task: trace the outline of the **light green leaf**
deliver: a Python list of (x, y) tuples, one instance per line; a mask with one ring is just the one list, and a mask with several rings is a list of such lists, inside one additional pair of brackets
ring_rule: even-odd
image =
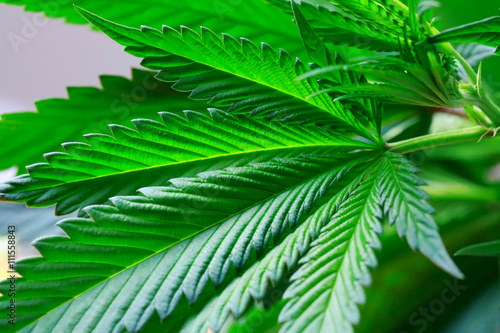
[(372, 146), (362, 142), (344, 138), (330, 130), (317, 127), (307, 128), (294, 125), (285, 125), (275, 122), (265, 124), (242, 115), (235, 117), (213, 108), (209, 114), (188, 111), (182, 116), (167, 112), (161, 112), (159, 120), (139, 119), (134, 120), (135, 129), (117, 125), (110, 125), (112, 135), (90, 134), (85, 136), (88, 143), (67, 143), (63, 145), (66, 152), (45, 154), (48, 163), (39, 163), (26, 167), (30, 175), (22, 175), (0, 185), (0, 198), (7, 201), (26, 202), (28, 206), (41, 207), (57, 204), (56, 211), (57, 215), (66, 214), (92, 204), (104, 203), (112, 196), (134, 194), (138, 188), (163, 184), (171, 178), (193, 175), (201, 171), (218, 169), (231, 166), (240, 166), (250, 162), (266, 161), (275, 157), (297, 156), (304, 153), (325, 152), (340, 149), (344, 152)]
[(292, 285), (285, 291), (284, 298), (289, 300), (280, 314), (280, 321), (285, 323), (281, 332), (337, 332), (342, 333), (353, 332), (352, 325), (359, 322), (359, 312), (355, 304), (364, 304), (364, 294), (363, 287), (369, 285), (371, 281), (368, 267), (377, 266), (373, 248), (380, 248), (377, 233), (383, 232), (380, 220), (382, 216), (382, 210), (378, 203), (379, 197), (377, 186), (377, 173), (371, 173), (361, 178), (356, 185), (350, 188), (345, 199), (341, 201), (336, 209), (332, 220), (322, 229), (319, 238), (312, 243), (312, 247), (300, 261), (302, 265), (292, 277)]
[(430, 37), (425, 40), (429, 43), (455, 42), (464, 43), (478, 43), (494, 47), (498, 47), (500, 44), (500, 16), (495, 16), (479, 21), (442, 31), (436, 35)]
[[(201, 332), (210, 329), (219, 333), (230, 314), (236, 317), (241, 316), (250, 304), (262, 302), (270, 287), (269, 281), (273, 287), (282, 281), (285, 272), (294, 270), (297, 265), (302, 265), (292, 277), (292, 284), (286, 291), (284, 297), (289, 300), (280, 316), (280, 321), (285, 322), (281, 332), (352, 332), (352, 324), (358, 323), (359, 315), (356, 304), (364, 304), (364, 293), (362, 287), (370, 284), (369, 268), (377, 265), (372, 249), (380, 247), (377, 234), (382, 232), (381, 220), (388, 202), (396, 204), (395, 208), (404, 209), (392, 201), (407, 195), (410, 190), (413, 196), (421, 194), (412, 176), (408, 175), (409, 161), (404, 157), (387, 153), (381, 160), (372, 160), (369, 166), (347, 175), (342, 182), (336, 184), (337, 189), (334, 195), (298, 228), (265, 256), (246, 271), (242, 276), (235, 279), (198, 314), (192, 316), (183, 328), (183, 332)], [(434, 252), (445, 257), (443, 262), (433, 259), (434, 253), (429, 254), (425, 246), (420, 246), (421, 251), (446, 270), (455, 274), (461, 274), (452, 262), (439, 240), (435, 242)], [(397, 177), (406, 178), (401, 182), (405, 187), (401, 193), (395, 193), (384, 174), (387, 161), (398, 165)], [(418, 213), (421, 207), (411, 208), (401, 212), (412, 210), (407, 219), (411, 222), (420, 217)], [(427, 231), (428, 227), (419, 224), (414, 227), (419, 233), (429, 233), (429, 237), (440, 238), (437, 234), (432, 235)], [(391, 222), (393, 218), (392, 213), (386, 211)]]
[(405, 236), (413, 249), (418, 249), (444, 270), (460, 278), (461, 273), (449, 257), (436, 230), (436, 224), (429, 214), (430, 206), (423, 200), (424, 192), (417, 187), (422, 183), (414, 174), (416, 170), (404, 156), (387, 152), (378, 163), (373, 163), (371, 171), (364, 175), (358, 185), (348, 191), (348, 195), (336, 210), (332, 220), (322, 229), (319, 238), (312, 243), (312, 247), (300, 261), (302, 265), (292, 277), (292, 284), (286, 291), (284, 297), (289, 300), (280, 315), (280, 321), (285, 322), (282, 332), (353, 332), (352, 325), (359, 323), (360, 317), (357, 305), (365, 302), (363, 287), (371, 284), (369, 269), (377, 264), (373, 249), (378, 249), (380, 245), (377, 234), (382, 233), (381, 219), (386, 214), (391, 224), (395, 224), (400, 236)]
[(259, 48), (247, 39), (237, 40), (224, 33), (221, 38), (208, 29), (202, 27), (200, 35), (185, 26), (181, 27), (180, 32), (166, 26), (160, 31), (144, 26), (139, 29), (125, 27), (106, 20), (79, 8), (79, 11), (93, 24), (120, 44), (126, 46), (125, 50), (133, 55), (144, 58), (142, 65), (150, 69), (159, 70), (157, 78), (166, 81), (175, 81), (174, 88), (183, 91), (191, 91), (191, 97), (204, 100), (217, 107), (229, 107), (230, 112), (250, 112), (254, 115), (265, 115), (289, 121), (299, 121), (305, 123), (321, 123), (350, 130), (369, 138), (371, 134), (354, 116), (339, 103), (334, 103), (327, 94), (307, 98), (311, 93), (318, 90), (318, 83), (313, 80), (297, 82), (296, 77), (308, 70), (298, 59), (294, 60), (289, 54), (282, 50), (278, 53), (265, 43)]

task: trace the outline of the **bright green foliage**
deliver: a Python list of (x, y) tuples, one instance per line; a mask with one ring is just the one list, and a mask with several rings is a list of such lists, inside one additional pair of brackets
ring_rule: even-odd
[[(332, 65), (313, 70), (301, 76), (301, 80), (319, 76), (328, 75), (332, 72), (345, 71), (350, 71), (365, 75), (373, 80), (373, 82), (357, 82), (331, 87), (327, 87), (320, 93), (346, 93), (350, 96), (357, 94), (366, 94), (372, 97), (377, 97), (388, 101), (406, 104), (443, 108), (455, 108), (471, 103), (463, 98), (463, 94), (459, 91), (457, 78), (451, 75), (455, 71), (450, 58), (445, 56), (440, 59), (438, 54), (427, 45), (417, 45), (411, 44), (403, 52), (404, 58), (387, 56), (388, 57), (373, 56), (367, 58), (363, 61), (346, 65)], [(421, 54), (420, 58), (415, 58), (415, 54)], [(475, 99), (471, 94), (470, 99)]]
[[(68, 87), (68, 99), (53, 99), (43, 100), (36, 103), (37, 113), (27, 112), (2, 115), (0, 121), (0, 141), (12, 143), (0, 146), (0, 169), (6, 169), (15, 165), (21, 168), (27, 165), (39, 162), (44, 162), (43, 154), (49, 151), (60, 151), (62, 142), (82, 142), (84, 134), (99, 132), (106, 132), (110, 123), (128, 125), (132, 119), (143, 117), (154, 117), (159, 110), (167, 110), (173, 112), (179, 112), (184, 109), (196, 108), (204, 104), (193, 101), (189, 103), (184, 96), (169, 89), (167, 85), (154, 79), (149, 72), (138, 70), (133, 70), (131, 80), (116, 76), (100, 76), (102, 89), (91, 87)], [(37, 141), (36, 145), (29, 144)]]
[(397, 0), (365, 1), (334, 0), (336, 1), (327, 0), (336, 6), (348, 11), (349, 13), (362, 20), (371, 21), (379, 27), (383, 27), (384, 31), (391, 31), (397, 36), (401, 34), (401, 30), (404, 26), (409, 15), (409, 11), (407, 6)]
[[(476, 96), (468, 91), (460, 90), (458, 78), (453, 75), (457, 70), (452, 58), (446, 55), (440, 55), (435, 48), (425, 43), (418, 43), (424, 36), (416, 21), (416, 10), (414, 6), (409, 8), (407, 14), (401, 14), (400, 19), (404, 19), (404, 37), (398, 44), (399, 54), (382, 56), (376, 54), (364, 56), (362, 61), (357, 61), (350, 64), (331, 64), (317, 68), (301, 76), (300, 79), (308, 79), (312, 77), (327, 78), (340, 71), (354, 72), (367, 77), (372, 82), (352, 82), (345, 84), (327, 87), (315, 94), (324, 93), (352, 96), (360, 94), (398, 103), (440, 108), (458, 108), (470, 105), (477, 105), (481, 103)], [(425, 23), (423, 28), (432, 32), (432, 27)]]
[(307, 130), (299, 126), (274, 123), (265, 124), (243, 116), (235, 117), (221, 111), (213, 109), (209, 115), (191, 111), (182, 116), (166, 112), (161, 113), (157, 120), (143, 119), (134, 120), (135, 129), (117, 125), (110, 126), (112, 135), (90, 134), (85, 136), (88, 143), (68, 143), (63, 145), (66, 152), (45, 154), (48, 163), (39, 163), (26, 167), (30, 175), (23, 175), (13, 179), (0, 186), (0, 194), (2, 198), (11, 201), (25, 202), (30, 206), (46, 206), (57, 204), (56, 213), (60, 215), (67, 214), (88, 205), (104, 203), (112, 196), (133, 194), (141, 187), (163, 184), (169, 179), (182, 176), (190, 176), (202, 171), (242, 165), (251, 162), (265, 161), (278, 156), (286, 157), (299, 155), (308, 152), (316, 152), (334, 147), (344, 147), (348, 150), (369, 146), (361, 142), (344, 138), (328, 129), (314, 128)]
[[(333, 71), (352, 71), (366, 75), (376, 79), (376, 83), (357, 83), (346, 85), (341, 85), (325, 89), (321, 92), (344, 92), (352, 95), (357, 92), (368, 94), (389, 100), (422, 106), (443, 107), (453, 107), (461, 101), (455, 96), (450, 96), (450, 92), (443, 85), (437, 84), (432, 75), (421, 67), (421, 65), (404, 62), (398, 59), (381, 58), (348, 65), (335, 65), (322, 68), (311, 71), (300, 78), (306, 78), (329, 73)], [(455, 79), (451, 78), (451, 85)]]
[(237, 40), (224, 33), (221, 38), (208, 29), (202, 27), (200, 35), (185, 26), (179, 32), (165, 25), (161, 31), (144, 26), (138, 29), (124, 27), (113, 23), (80, 9), (83, 15), (98, 28), (126, 47), (126, 51), (136, 56), (143, 57), (142, 65), (153, 70), (160, 70), (157, 76), (161, 81), (176, 81), (172, 88), (183, 91), (191, 91), (190, 97), (197, 99), (206, 99), (211, 104), (217, 107), (228, 107), (231, 112), (249, 112), (253, 115), (265, 115), (271, 118), (277, 117), (287, 121), (299, 121), (307, 123), (315, 123), (328, 122), (338, 128), (347, 128), (369, 138), (370, 134), (360, 125), (358, 120), (339, 103), (335, 103), (325, 94), (306, 98), (319, 89), (315, 80), (297, 82), (296, 78), (308, 69), (297, 59), (295, 60), (282, 49), (279, 53), (263, 42), (261, 49), (247, 39)]
[[(304, 15), (300, 6), (296, 2), (292, 2), (292, 7), (295, 21), (299, 29), (304, 45), (311, 60), (313, 68), (317, 67), (322, 68), (342, 64), (345, 66), (345, 60), (339, 55), (335, 56), (331, 53), (312, 27)], [(334, 97), (334, 101), (342, 101), (350, 110), (359, 119), (374, 119), (377, 126), (380, 124), (382, 115), (381, 106), (372, 99), (359, 98), (363, 96), (351, 96), (343, 94), (334, 95), (330, 94)], [(366, 78), (356, 73), (329, 72), (323, 79), (318, 81), (320, 88), (326, 88), (339, 87), (362, 83), (366, 82)], [(373, 124), (365, 121), (364, 126), (371, 126), (375, 133), (381, 134), (381, 128), (373, 128)]]
[[(37, 238), (32, 244), (42, 256), (19, 260), (15, 267), (22, 277), (16, 280), (16, 326), (10, 325), (8, 314), (10, 280), (0, 281), (0, 331), (44, 332), (262, 332), (262, 328), (284, 332), (352, 332), (359, 328), (366, 305), (365, 289), (377, 278), (375, 250), (383, 249), (381, 262), (390, 257), (405, 263), (404, 279), (417, 280), (407, 272), (425, 267), (392, 240), (399, 236), (445, 272), (459, 279), (464, 276), (446, 252), (417, 168), (411, 161), (415, 150), (494, 135), (500, 125), (500, 109), (490, 95), (481, 65), (477, 73), (472, 68), (493, 51), (476, 46), (459, 55), (433, 25), (432, 2), (387, 0), (373, 1), (305, 1), (269, 0), (272, 5), (257, 1), (127, 1), (122, 3), (79, 0), (77, 10), (97, 28), (122, 45), (151, 72), (135, 71), (132, 79), (102, 76), (102, 88), (70, 88), (68, 99), (37, 102), (38, 113), (5, 114), (0, 121), (1, 166), (27, 165), (27, 173), (0, 184), (0, 199), (36, 207), (56, 205), (55, 214), (79, 213), (56, 223), (66, 235)], [(499, 162), (497, 140), (487, 145), (473, 146), (427, 155), (429, 167), (424, 174), (437, 200), (465, 199), (470, 203), (448, 211), (447, 228), (476, 202), (496, 201), (499, 192), (479, 170), (492, 169)], [(431, 126), (432, 114), (441, 111), (466, 114), (480, 126), (434, 134)], [(27, 9), (81, 23), (69, 3), (25, 1), (3, 1), (27, 5)], [(458, 41), (494, 44), (496, 17), (468, 29), (469, 36)], [(460, 252), (496, 254), (496, 242)], [(424, 303), (427, 289), (401, 307), (414, 312), (412, 301)], [(289, 54), (308, 55), (310, 66)], [(390, 316), (409, 321), (392, 307)], [(253, 321), (260, 317), (267, 321), (259, 329)], [(392, 292), (394, 285), (381, 290)]]
[(493, 17), (443, 31), (433, 36), (429, 37), (426, 41), (430, 43), (457, 42), (470, 43), (477, 43), (495, 47), (500, 46), (500, 16)]

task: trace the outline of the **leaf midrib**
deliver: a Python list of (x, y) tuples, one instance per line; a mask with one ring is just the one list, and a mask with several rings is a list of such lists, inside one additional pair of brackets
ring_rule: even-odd
[[(68, 184), (74, 184), (96, 180), (102, 179), (108, 177), (112, 177), (137, 172), (141, 172), (169, 166), (179, 165), (187, 163), (195, 163), (215, 159), (234, 156), (235, 157), (243, 155), (268, 152), (273, 151), (279, 152), (280, 150), (284, 151), (302, 148), (315, 148), (328, 147), (335, 148), (350, 147), (353, 149), (372, 149), (377, 148), (368, 144), (364, 144), (360, 141), (358, 145), (354, 144), (347, 144), (345, 145), (337, 143), (314, 144), (308, 145), (299, 145), (251, 150), (246, 151), (209, 156), (190, 160), (180, 161), (173, 163), (165, 164), (161, 164), (144, 168), (133, 169), (115, 173), (88, 178), (75, 181), (61, 181), (61, 183), (55, 186), (62, 186)], [(20, 191), (14, 193), (22, 193), (27, 191)], [(36, 189), (42, 189), (47, 187), (41, 187)], [(31, 192), (32, 189), (26, 190)]]

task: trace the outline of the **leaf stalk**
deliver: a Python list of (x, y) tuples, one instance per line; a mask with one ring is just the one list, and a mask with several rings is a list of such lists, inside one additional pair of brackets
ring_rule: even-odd
[(484, 137), (493, 137), (493, 131), (480, 126), (477, 126), (468, 128), (426, 135), (393, 143), (388, 143), (386, 146), (387, 150), (390, 151), (401, 154), (405, 154), (420, 150), (432, 148), (439, 146), (476, 140), (480, 140)]

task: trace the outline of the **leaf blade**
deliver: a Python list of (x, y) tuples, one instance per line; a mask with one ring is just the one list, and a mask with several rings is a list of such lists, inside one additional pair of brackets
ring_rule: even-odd
[[(299, 83), (295, 78), (306, 70), (298, 58), (295, 62), (283, 49), (279, 53), (263, 42), (261, 50), (247, 39), (237, 40), (226, 34), (222, 34), (222, 39), (208, 29), (202, 28), (201, 36), (186, 27), (181, 26), (180, 32), (164, 25), (162, 32), (142, 25), (140, 30), (119, 25), (102, 18), (83, 9), (77, 8), (82, 15), (113, 39), (126, 47), (126, 51), (134, 55), (144, 58), (142, 63), (145, 67), (160, 71), (157, 76), (160, 80), (175, 81), (174, 88), (194, 92), (200, 88), (205, 90), (202, 99), (209, 99), (210, 103), (218, 107), (229, 106), (232, 112), (242, 111), (248, 108), (254, 114), (265, 114), (287, 120), (301, 121), (306, 123), (323, 121), (339, 127), (343, 126), (370, 139), (371, 135), (340, 103), (335, 103), (325, 94), (309, 97), (312, 92), (317, 91), (317, 83), (312, 80)], [(294, 112), (290, 105), (295, 105), (301, 108), (300, 113)], [(185, 73), (185, 67), (192, 66), (194, 72)], [(259, 98), (259, 107), (253, 106), (255, 97)], [(241, 62), (247, 63), (246, 67), (239, 66)], [(178, 66), (179, 59), (183, 62), (183, 66)], [(203, 77), (201, 85), (197, 83)], [(242, 89), (233, 89), (234, 85)], [(270, 94), (276, 98), (269, 99)]]
[[(325, 156), (305, 156), (296, 158), (278, 159), (269, 162), (199, 174), (193, 178), (183, 178), (173, 181), (167, 186), (142, 189), (142, 196), (113, 198), (114, 206), (91, 206), (87, 210), (92, 219), (68, 219), (59, 224), (72, 238), (47, 238), (34, 242), (45, 259), (19, 261), (20, 273), (27, 278), (18, 282), (20, 299), (32, 300), (32, 295), (22, 292), (37, 284), (38, 279), (65, 279), (72, 271), (60, 272), (51, 278), (41, 272), (40, 265), (57, 264), (83, 268), (91, 264), (103, 272), (113, 263), (118, 265), (118, 271), (88, 289), (86, 283), (62, 304), (47, 303), (56, 290), (40, 285), (37, 297), (48, 296), (43, 306), (56, 308), (34, 324), (42, 332), (55, 332), (70, 327), (75, 330), (118, 330), (125, 327), (130, 331), (137, 331), (156, 310), (164, 320), (168, 316), (182, 298), (186, 297), (190, 303), (195, 302), (209, 280), (219, 286), (231, 266), (241, 269), (252, 251), (262, 252), (273, 238), (277, 237), (289, 227), (293, 228), (307, 215), (316, 200), (327, 193), (328, 189), (340, 179), (354, 162)], [(38, 315), (43, 307), (19, 305), (26, 315)], [(202, 198), (198, 196), (201, 184), (214, 185), (220, 190), (209, 192)], [(104, 231), (134, 233), (137, 237), (108, 237)], [(187, 217), (173, 208), (191, 209)], [(155, 239), (140, 233), (152, 234), (160, 241), (155, 245)], [(89, 283), (95, 280), (93, 276), (84, 279)], [(196, 229), (179, 227), (193, 224)], [(239, 205), (229, 204), (233, 200), (240, 201)], [(95, 297), (99, 297), (99, 305), (94, 304)], [(87, 228), (93, 224), (95, 232)], [(231, 188), (237, 191), (228, 191), (223, 188)], [(195, 203), (201, 199), (202, 205)]]
[(433, 44), (435, 43), (452, 42), (478, 43), (494, 47), (498, 47), (500, 44), (500, 16), (495, 16), (483, 20), (470, 23), (443, 31), (436, 35), (427, 38), (426, 42)]

